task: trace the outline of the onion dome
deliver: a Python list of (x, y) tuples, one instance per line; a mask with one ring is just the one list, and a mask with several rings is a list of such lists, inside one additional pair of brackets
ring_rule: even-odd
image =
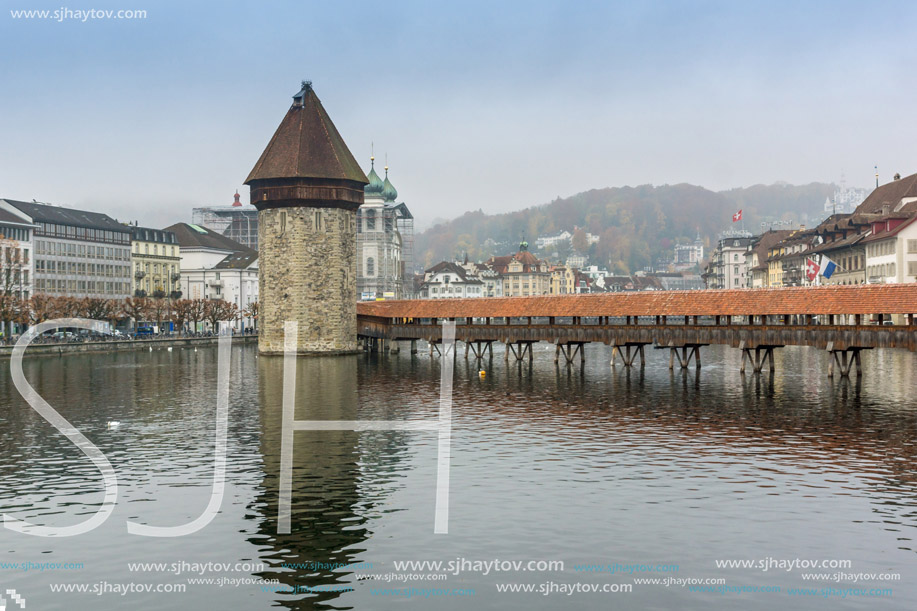
[(390, 181), (388, 177), (388, 166), (385, 166), (385, 177), (383, 185), (382, 196), (385, 202), (394, 202), (396, 199), (398, 194), (396, 190)]
[(369, 183), (364, 189), (364, 193), (368, 195), (381, 195), (383, 191), (384, 187), (383, 181), (374, 170), (374, 155), (371, 158), (371, 170), (367, 175)]

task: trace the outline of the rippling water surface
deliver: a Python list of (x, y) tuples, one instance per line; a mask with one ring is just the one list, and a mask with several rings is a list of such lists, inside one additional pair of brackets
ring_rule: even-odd
[[(493, 361), (455, 360), (449, 535), (433, 535), (438, 435), (428, 431), (296, 431), (294, 444), (292, 534), (277, 535), (283, 360), (257, 356), (253, 346), (232, 348), (226, 492), (219, 516), (203, 530), (187, 537), (153, 539), (127, 534), (126, 520), (168, 527), (193, 521), (208, 503), (213, 469), (216, 348), (27, 359), (24, 373), (42, 396), (106, 454), (118, 474), (119, 502), (106, 524), (84, 536), (52, 540), (0, 530), (1, 562), (44, 564), (45, 568), (0, 568), (0, 587), (16, 589), (33, 609), (235, 609), (552, 608), (710, 609), (917, 608), (915, 527), (917, 415), (912, 391), (917, 361), (910, 352), (865, 352), (863, 380), (827, 379), (827, 355), (808, 348), (778, 350), (776, 376), (739, 375), (739, 351), (704, 347), (702, 371), (669, 372), (667, 353), (649, 350), (646, 370), (611, 369), (607, 347), (589, 345), (585, 370), (553, 365), (553, 351), (541, 344), (533, 365), (506, 363), (497, 349)], [(12, 386), (6, 361), (0, 373), (0, 505), (3, 513), (43, 525), (71, 525), (95, 513), (102, 499), (101, 475), (75, 447), (28, 407)], [(404, 353), (298, 360), (297, 420), (436, 419), (441, 359)], [(396, 561), (457, 561), (561, 560), (564, 570), (531, 571), (396, 569)], [(723, 568), (716, 560), (849, 560), (848, 568)], [(723, 579), (726, 593), (692, 591), (688, 586), (634, 583), (644, 578)], [(632, 585), (632, 592), (563, 594), (559, 589), (577, 584)], [(183, 593), (112, 592), (113, 584), (185, 585)], [(87, 584), (109, 592), (61, 594), (50, 591), (53, 584)], [(832, 594), (825, 589), (891, 589), (890, 597)], [(643, 565), (635, 573), (583, 571), (583, 566)], [(498, 593), (504, 584), (535, 584), (535, 593)], [(897, 580), (853, 578), (857, 574), (901, 575)], [(47, 563), (82, 563), (82, 569), (51, 568)], [(792, 588), (817, 589), (816, 596), (793, 596)], [(227, 570), (192, 563), (230, 563)], [(131, 567), (130, 563), (167, 563), (162, 566)], [(188, 579), (224, 579), (222, 585)]]

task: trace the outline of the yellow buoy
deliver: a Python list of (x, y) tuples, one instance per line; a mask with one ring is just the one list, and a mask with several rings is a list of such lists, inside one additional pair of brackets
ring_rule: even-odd
[(481, 370), (479, 371), (479, 375), (481, 378), (485, 378), (486, 376), (486, 372), (485, 370)]

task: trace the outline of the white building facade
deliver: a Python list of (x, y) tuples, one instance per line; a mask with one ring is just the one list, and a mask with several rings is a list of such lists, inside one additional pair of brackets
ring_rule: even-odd
[(29, 299), (33, 292), (32, 283), (33, 276), (32, 269), (32, 243), (34, 226), (25, 215), (17, 214), (5, 209), (0, 209), (0, 294), (12, 296), (17, 299)]
[[(181, 290), (185, 299), (219, 299), (235, 304), (241, 313), (258, 300), (258, 253), (212, 230), (193, 224), (178, 223), (165, 230), (174, 233), (180, 246), (181, 264)], [(235, 323), (237, 331), (254, 326), (254, 320), (241, 316)]]
[(871, 234), (864, 241), (866, 256), (866, 283), (876, 284), (911, 283), (917, 281), (917, 221), (917, 216), (904, 219), (889, 218), (873, 223)]

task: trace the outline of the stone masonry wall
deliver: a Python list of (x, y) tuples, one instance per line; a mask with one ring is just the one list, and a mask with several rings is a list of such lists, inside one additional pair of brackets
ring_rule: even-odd
[(284, 322), (295, 319), (299, 324), (297, 344), (299, 354), (341, 354), (357, 352), (356, 293), (356, 249), (355, 212), (338, 208), (291, 207), (262, 209), (259, 214), (259, 270), (260, 330), (259, 351), (264, 354), (282, 354), (284, 347)]

